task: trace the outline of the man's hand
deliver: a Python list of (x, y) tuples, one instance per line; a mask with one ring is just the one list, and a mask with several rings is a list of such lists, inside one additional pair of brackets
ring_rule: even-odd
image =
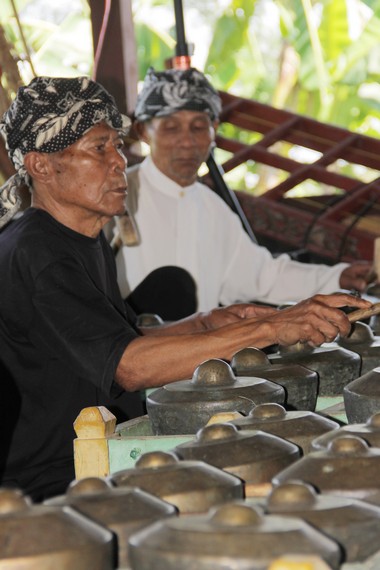
[(373, 266), (370, 262), (358, 261), (351, 264), (350, 266), (343, 270), (340, 276), (340, 288), (349, 290), (354, 289), (361, 292), (365, 291), (369, 283), (376, 280), (377, 282), (377, 277), (373, 270)]
[(338, 307), (351, 306), (365, 309), (370, 307), (371, 303), (362, 299), (346, 294), (336, 294), (332, 295), (316, 295), (293, 306), (279, 311), (267, 320), (268, 326), (274, 327), (275, 336), (274, 344), (291, 345), (300, 342), (308, 343), (313, 346), (318, 346), (324, 343), (333, 341), (338, 335), (345, 336), (351, 331), (351, 325), (346, 315)]
[(242, 303), (240, 304), (235, 304), (225, 307), (214, 309), (208, 312), (202, 313), (200, 315), (204, 328), (208, 330), (216, 329), (228, 324), (234, 323), (242, 319), (253, 318), (264, 318), (274, 314), (279, 311), (275, 308), (266, 306), (262, 306), (253, 304)]

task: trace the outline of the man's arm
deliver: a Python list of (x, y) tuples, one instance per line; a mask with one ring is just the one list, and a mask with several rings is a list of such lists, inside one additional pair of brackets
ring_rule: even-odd
[(140, 327), (144, 335), (165, 336), (173, 334), (182, 334), (193, 333), (218, 328), (237, 321), (241, 319), (256, 317), (265, 317), (277, 312), (277, 309), (271, 307), (261, 306), (249, 303), (239, 303), (226, 307), (214, 309), (210, 311), (196, 313), (190, 316), (174, 322), (166, 323), (160, 326), (147, 328)]
[(144, 388), (158, 386), (192, 376), (194, 370), (203, 361), (212, 358), (220, 358), (230, 360), (237, 351), (248, 346), (262, 348), (274, 344), (291, 345), (299, 341), (315, 345), (330, 342), (339, 334), (347, 335), (351, 326), (345, 314), (338, 307), (347, 306), (366, 308), (371, 305), (368, 301), (345, 294), (338, 294), (329, 296), (318, 295), (281, 311), (248, 305), (237, 305), (206, 314), (202, 313), (165, 327), (151, 329), (150, 334), (133, 340), (126, 349), (117, 368), (116, 380), (124, 389), (132, 391)]

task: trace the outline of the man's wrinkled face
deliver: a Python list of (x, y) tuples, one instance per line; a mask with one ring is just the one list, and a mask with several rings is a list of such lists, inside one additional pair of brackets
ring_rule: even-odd
[(211, 145), (214, 140), (216, 124), (212, 122), (205, 112), (182, 110), (166, 117), (154, 118), (146, 123), (140, 124), (140, 131), (141, 139), (149, 145), (152, 159), (157, 168), (167, 176), (183, 187), (190, 185), (196, 180), (199, 167), (208, 157)]
[(110, 216), (124, 213), (127, 187), (125, 170), (126, 160), (122, 151), (123, 141), (118, 132), (104, 123), (100, 123), (92, 128), (76, 142), (61, 152), (50, 155), (50, 159), (54, 167), (55, 176), (54, 181), (54, 194), (56, 201), (64, 207), (70, 207), (73, 212), (82, 210), (82, 215)]

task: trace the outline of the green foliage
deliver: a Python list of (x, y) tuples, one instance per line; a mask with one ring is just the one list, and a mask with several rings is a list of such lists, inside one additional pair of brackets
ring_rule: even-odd
[(349, 29), (347, 7), (345, 0), (331, 0), (324, 4), (318, 34), (322, 46), (325, 62), (335, 61), (348, 47), (351, 43), (349, 35)]
[[(214, 28), (213, 38), (205, 65), (205, 72), (212, 73), (214, 85), (220, 89), (228, 90), (231, 85), (240, 78), (242, 70), (246, 63), (251, 62), (251, 68), (254, 60), (252, 47), (248, 38), (249, 26), (250, 20), (254, 11), (255, 1), (251, 0), (233, 0), (228, 8), (217, 21)], [(222, 66), (216, 64), (216, 62), (223, 62)]]
[[(29, 82), (34, 73), (41, 75), (74, 76), (80, 74), (90, 74), (93, 62), (92, 34), (89, 7), (87, 0), (76, 0), (75, 9), (62, 3), (57, 5), (45, 4), (43, 0), (17, 0), (15, 4), (26, 43), (26, 48), (15, 16), (10, 0), (1, 0), (0, 21), (6, 33), (8, 41), (13, 45), (14, 51), (20, 59), (20, 72), (25, 83)], [(29, 62), (29, 55), (32, 62), (32, 67)], [(47, 15), (47, 7), (51, 9)]]
[[(349, 14), (347, 0), (324, 0), (319, 2), (267, 0), (263, 2), (250, 2), (250, 10), (245, 13), (244, 28), (235, 16), (236, 2), (232, 2), (215, 24), (213, 38), (204, 70), (212, 75), (213, 82), (220, 88), (230, 89), (241, 96), (254, 97), (272, 105), (278, 84), (283, 80), (282, 66), (289, 65), (289, 61), (279, 57), (283, 50), (291, 50), (294, 55), (292, 66), (294, 78), (283, 105), (290, 110), (310, 114), (316, 118), (336, 122), (335, 98), (342, 104), (343, 94), (349, 95), (344, 86), (350, 85), (349, 97), (351, 104), (355, 93), (358, 99), (357, 108), (366, 108), (367, 112), (377, 111), (370, 98), (361, 101), (361, 88), (364, 83), (379, 82), (380, 49), (378, 40), (380, 27), (379, 16), (380, 1), (364, 2), (357, 0), (351, 4), (361, 16), (358, 21), (356, 35), (351, 32), (353, 14)], [(258, 30), (265, 30), (270, 24), (268, 13), (278, 16), (278, 26), (274, 36), (270, 28), (267, 36), (258, 32), (253, 39), (251, 34)], [(349, 129), (352, 118), (351, 113), (344, 113), (340, 105), (339, 124)], [(241, 56), (244, 52), (251, 57), (251, 65), (241, 64)], [(362, 8), (369, 7), (373, 12), (366, 23)], [(267, 12), (258, 9), (264, 4), (268, 6)], [(247, 89), (247, 75), (251, 86)], [(254, 84), (256, 93), (251, 93)], [(356, 115), (355, 124), (359, 121)]]
[(145, 23), (135, 22), (135, 31), (137, 48), (138, 70), (139, 78), (143, 79), (145, 76), (148, 69), (152, 65), (158, 69), (162, 69), (164, 61), (169, 58), (172, 57), (175, 49), (175, 41), (170, 35), (155, 29)]

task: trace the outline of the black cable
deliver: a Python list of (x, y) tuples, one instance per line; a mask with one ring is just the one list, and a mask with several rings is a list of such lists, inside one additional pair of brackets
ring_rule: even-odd
[(326, 213), (328, 209), (336, 204), (345, 198), (345, 194), (341, 195), (335, 195), (330, 198), (325, 204), (323, 208), (314, 215), (306, 233), (301, 247), (306, 248), (312, 231), (321, 216)]
[(232, 211), (238, 215), (245, 230), (253, 242), (258, 243), (257, 239), (243, 210), (235, 194), (227, 185), (223, 177), (224, 172), (221, 166), (217, 164), (211, 150), (209, 157), (206, 162), (209, 172), (214, 184), (213, 190), (223, 199), (232, 210)]
[(363, 217), (365, 213), (367, 213), (378, 200), (378, 195), (377, 197), (376, 193), (372, 200), (367, 200), (364, 205), (356, 214), (353, 221), (347, 228), (343, 234), (340, 247), (338, 253), (337, 259), (336, 263), (340, 261), (344, 251), (348, 236), (352, 229), (357, 223), (359, 219)]

